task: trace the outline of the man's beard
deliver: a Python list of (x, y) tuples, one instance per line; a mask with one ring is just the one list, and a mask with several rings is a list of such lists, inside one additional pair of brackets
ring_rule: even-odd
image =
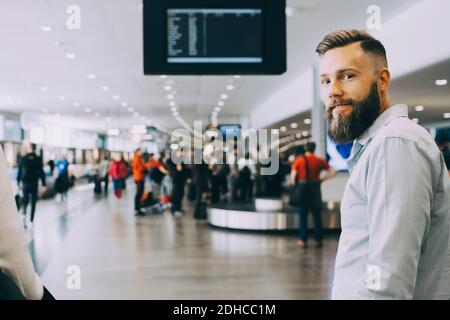
[[(375, 121), (379, 115), (381, 110), (380, 101), (380, 97), (378, 93), (378, 87), (376, 82), (374, 82), (368, 95), (363, 101), (347, 100), (337, 100), (332, 105), (327, 108), (325, 116), (328, 124), (328, 136), (334, 141), (340, 144), (352, 141), (362, 135)], [(341, 112), (335, 119), (333, 116), (333, 109), (338, 105), (352, 105), (352, 110), (349, 116), (344, 116)]]

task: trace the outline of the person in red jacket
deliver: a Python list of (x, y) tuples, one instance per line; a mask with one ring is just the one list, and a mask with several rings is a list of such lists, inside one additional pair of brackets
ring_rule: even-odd
[(113, 187), (115, 196), (119, 199), (121, 198), (122, 192), (125, 188), (125, 180), (128, 173), (128, 169), (122, 161), (118, 160), (114, 160), (109, 169), (109, 175), (110, 175), (113, 182)]

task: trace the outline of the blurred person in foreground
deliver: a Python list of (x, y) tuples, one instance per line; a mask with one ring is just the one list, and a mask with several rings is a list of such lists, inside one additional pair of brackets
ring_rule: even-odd
[(54, 299), (48, 291), (43, 285), (39, 277), (35, 271), (31, 257), (29, 253), (27, 240), (23, 230), (14, 200), (12, 192), (4, 155), (3, 150), (0, 145), (0, 300), (4, 300), (8, 299), (15, 300), (41, 300)]

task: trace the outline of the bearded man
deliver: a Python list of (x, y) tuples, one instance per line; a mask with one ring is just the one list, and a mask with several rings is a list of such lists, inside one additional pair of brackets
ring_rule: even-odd
[(328, 123), (328, 135), (337, 143), (353, 142), (352, 151), (347, 163), (350, 175), (341, 204), (341, 222), (342, 230), (336, 259), (332, 295), (333, 299), (449, 299), (450, 292), (443, 289), (448, 277), (448, 263), (450, 200), (450, 184), (443, 156), (433, 139), (427, 131), (409, 119), (407, 105), (391, 105), (388, 94), (391, 78), (384, 46), (365, 31), (355, 30), (341, 30), (328, 35), (321, 41), (316, 50), (320, 57), (320, 75), (321, 97), (326, 107), (325, 117)]

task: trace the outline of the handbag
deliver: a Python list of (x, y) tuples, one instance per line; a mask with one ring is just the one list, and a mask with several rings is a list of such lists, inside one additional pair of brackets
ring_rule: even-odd
[(303, 156), (305, 160), (305, 165), (306, 177), (305, 182), (297, 182), (295, 186), (291, 189), (289, 197), (289, 205), (295, 207), (300, 207), (307, 206), (307, 205), (309, 201), (309, 191), (308, 176), (309, 172), (308, 167), (308, 162), (306, 156)]

